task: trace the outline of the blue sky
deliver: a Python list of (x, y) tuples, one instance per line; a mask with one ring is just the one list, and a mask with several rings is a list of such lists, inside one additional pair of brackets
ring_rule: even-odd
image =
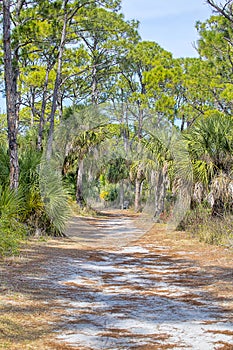
[(205, 0), (122, 0), (122, 11), (125, 15), (126, 19), (138, 19), (140, 22), (139, 32), (143, 40), (149, 40), (157, 42), (160, 46), (169, 51), (172, 52), (174, 57), (193, 57), (197, 56), (196, 50), (194, 49), (193, 44), (198, 40), (198, 35), (194, 24), (199, 20), (204, 21), (209, 18), (211, 14), (211, 10), (209, 6), (205, 4)]

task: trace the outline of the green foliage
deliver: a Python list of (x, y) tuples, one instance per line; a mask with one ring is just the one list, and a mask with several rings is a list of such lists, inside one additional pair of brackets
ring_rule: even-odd
[(10, 220), (5, 218), (0, 218), (0, 256), (13, 255), (15, 255), (19, 253), (20, 243), (21, 245), (22, 240), (26, 237), (27, 231), (26, 227), (24, 225), (14, 218)]
[(217, 219), (214, 220), (209, 217), (206, 221), (206, 222), (199, 226), (198, 235), (200, 241), (203, 242), (210, 244), (217, 245), (222, 245), (228, 247), (233, 247), (233, 236), (232, 232), (233, 228), (232, 221), (232, 217), (226, 217), (225, 216), (224, 221)]
[(17, 254), (20, 242), (26, 235), (27, 231), (26, 227), (20, 221), (20, 216), (24, 214), (25, 209), (23, 205), (23, 197), (20, 190), (16, 193), (14, 190), (10, 190), (9, 187), (4, 188), (0, 187), (0, 255)]
[(190, 232), (195, 235), (196, 235), (198, 231), (198, 228), (202, 225), (207, 221), (209, 217), (211, 212), (210, 208), (207, 207), (209, 206), (200, 205), (195, 207), (195, 209), (191, 210), (188, 211), (183, 219), (177, 228), (179, 230), (187, 230), (185, 231)]
[(17, 219), (21, 216), (19, 215), (24, 211), (23, 204), (23, 197), (19, 188), (19, 191), (10, 190), (9, 187), (4, 187), (6, 188), (1, 187), (0, 190), (0, 217), (6, 219), (10, 220), (13, 219)]
[(64, 186), (62, 179), (61, 173), (54, 166), (51, 162), (49, 164), (47, 161), (43, 160), (40, 165), (39, 180), (39, 185), (40, 193), (44, 206), (44, 214), (48, 221), (50, 230), (53, 234), (58, 235), (62, 235), (66, 227), (69, 217), (70, 219), (71, 212), (69, 204), (69, 192)]
[(113, 159), (108, 162), (108, 165), (106, 175), (108, 182), (113, 183), (115, 184), (121, 182), (119, 181), (129, 177), (129, 162), (127, 162), (125, 158), (119, 157), (120, 158)]
[(14, 190), (10, 190), (9, 185), (9, 158), (6, 149), (2, 145), (0, 153), (0, 166), (1, 170), (0, 175), (0, 256), (7, 255), (17, 254), (20, 245), (20, 241), (25, 237), (27, 232), (27, 228), (20, 221), (21, 217), (25, 215), (25, 211), (23, 193), (20, 187), (16, 193)]
[(0, 147), (0, 170), (1, 168), (0, 175), (0, 185), (4, 186), (9, 185), (9, 178), (10, 170), (9, 161), (9, 157), (7, 149), (7, 147), (1, 146)]
[(106, 179), (104, 174), (100, 174), (99, 181), (101, 187), (104, 187), (106, 184)]
[(4, 244), (10, 244), (10, 233), (12, 229), (12, 243), (16, 244), (16, 235), (20, 240), (22, 229), (33, 235), (38, 228), (42, 233), (51, 234), (62, 234), (65, 227), (65, 223), (68, 218), (68, 193), (64, 190), (61, 182), (61, 178), (53, 174), (50, 177), (51, 182), (47, 183), (47, 195), (50, 201), (49, 203), (45, 203), (41, 193), (40, 182), (39, 180), (40, 176), (39, 172), (41, 160), (41, 153), (34, 148), (32, 143), (32, 147), (28, 147), (28, 134), (21, 141), (21, 145), (19, 161), (20, 167), (20, 187), (18, 191), (11, 191), (8, 186), (9, 178), (9, 158), (4, 148), (0, 154), (0, 163), (2, 171), (0, 177), (0, 219), (2, 223), (2, 230), (4, 237)]
[(20, 184), (24, 187), (29, 187), (33, 185), (37, 185), (38, 183), (38, 179), (39, 175), (38, 172), (39, 166), (41, 159), (41, 152), (27, 146), (25, 147), (24, 145), (24, 149), (20, 152), (20, 162), (19, 160), (20, 168)]
[(100, 192), (100, 198), (107, 202), (113, 202), (117, 199), (118, 195), (118, 191), (117, 191), (116, 187), (110, 184), (106, 186), (105, 189)]
[(227, 115), (232, 115), (233, 110), (232, 101), (233, 96), (232, 91), (232, 66), (233, 52), (232, 48), (233, 40), (233, 36), (232, 23), (223, 16), (219, 15), (212, 16), (206, 21), (202, 23), (198, 21), (197, 27), (200, 37), (198, 44), (198, 50), (204, 66), (204, 70), (200, 71), (201, 75), (199, 75), (204, 77), (201, 79), (203, 88), (201, 90), (206, 96), (205, 90), (212, 95), (212, 107), (210, 104), (209, 109), (213, 109), (217, 107), (217, 109)]
[(69, 199), (68, 192), (65, 191), (64, 188), (61, 188), (61, 184), (58, 181), (58, 179), (53, 177), (53, 179), (47, 188), (47, 193), (44, 199), (45, 203), (46, 214), (48, 215), (51, 222), (52, 226), (51, 228), (55, 235), (57, 234), (62, 234), (64, 231), (71, 214), (69, 207), (68, 200)]
[(23, 198), (23, 203), (24, 211), (20, 217), (21, 221), (27, 223), (29, 231), (34, 234), (35, 230), (39, 228), (43, 229), (49, 219), (45, 218), (44, 210), (45, 212), (44, 204), (41, 197), (39, 185), (39, 167), (41, 159), (41, 152), (39, 152), (34, 148), (30, 148), (24, 145), (22, 145), (23, 148), (20, 153), (20, 158), (19, 162), (20, 166), (20, 186)]
[(194, 174), (196, 181), (200, 181), (206, 185), (208, 185), (215, 175), (223, 171), (225, 174), (230, 174), (233, 163), (233, 159), (232, 155), (233, 149), (233, 140), (232, 135), (233, 119), (230, 117), (224, 116), (218, 113), (216, 113), (211, 116), (206, 118), (200, 118), (184, 135), (185, 140), (187, 141), (188, 147), (193, 164)]
[[(1, 151), (5, 146), (6, 148), (7, 142), (7, 119), (5, 114), (1, 114), (0, 112), (0, 137)], [(0, 61), (1, 59), (1, 51), (0, 53)], [(0, 62), (0, 68), (1, 66), (1, 60)]]

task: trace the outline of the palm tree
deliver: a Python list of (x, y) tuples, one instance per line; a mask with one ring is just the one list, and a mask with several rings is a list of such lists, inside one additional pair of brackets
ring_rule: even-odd
[(175, 228), (183, 218), (190, 207), (191, 190), (193, 178), (191, 162), (186, 142), (184, 140), (181, 133), (170, 123), (164, 120), (153, 127), (148, 128), (147, 134), (143, 141), (144, 148), (143, 151), (143, 168), (147, 178), (150, 188), (150, 206), (153, 206), (154, 220), (159, 221), (161, 214), (166, 213), (169, 217), (169, 223)]
[(124, 180), (128, 179), (129, 177), (129, 170), (130, 162), (125, 158), (121, 156), (118, 156), (118, 157), (110, 159), (107, 166), (107, 179), (109, 183), (115, 184), (119, 183), (120, 185), (120, 206), (123, 210), (124, 208)]
[[(76, 202), (81, 207), (85, 206), (85, 199), (83, 195), (83, 185), (84, 163), (85, 159), (92, 149), (98, 146), (106, 140), (119, 135), (120, 131), (120, 124), (112, 124), (108, 121), (102, 112), (96, 108), (88, 108), (80, 111), (69, 118), (61, 129), (61, 132), (68, 129), (69, 133), (68, 142), (65, 147), (67, 150), (64, 161), (63, 168), (63, 172), (65, 175), (71, 172), (75, 171), (76, 183)], [(60, 140), (59, 132), (58, 139)]]
[[(200, 187), (207, 193), (211, 203), (212, 209), (212, 215), (222, 216), (224, 212), (224, 208), (229, 205), (229, 198), (232, 197), (231, 191), (233, 158), (233, 135), (232, 137), (233, 122), (232, 118), (227, 116), (222, 115), (216, 112), (211, 116), (198, 119), (192, 127), (185, 132), (184, 137), (187, 143), (192, 161), (195, 183), (199, 183), (201, 185), (195, 187), (200, 189)], [(199, 199), (202, 200), (204, 196), (203, 192)], [(195, 193), (194, 197), (198, 197)]]

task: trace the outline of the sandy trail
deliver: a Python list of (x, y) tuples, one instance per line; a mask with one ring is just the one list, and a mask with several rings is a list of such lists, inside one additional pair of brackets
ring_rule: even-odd
[[(95, 350), (114, 349), (188, 349), (202, 350), (223, 349), (233, 349), (232, 294), (225, 300), (213, 294), (214, 286), (222, 280), (232, 282), (232, 269), (224, 267), (217, 269), (216, 265), (206, 268), (200, 265), (193, 251), (180, 249), (172, 250), (167, 241), (161, 241), (161, 234), (153, 241), (150, 235), (142, 236), (140, 229), (136, 228), (132, 217), (123, 217), (118, 214), (112, 216), (96, 219), (82, 219), (79, 226), (78, 219), (74, 220), (70, 229), (70, 239), (62, 247), (57, 244), (42, 249), (43, 257), (31, 263), (31, 267), (20, 280), (14, 272), (12, 282), (22, 289), (21, 283), (33, 298), (40, 301), (55, 318), (52, 322), (54, 342), (48, 349), (58, 349), (57, 344), (61, 344), (61, 349), (91, 349)], [(137, 241), (131, 240), (134, 233)], [(123, 246), (124, 237), (127, 245)], [(122, 240), (117, 245), (117, 238)]]

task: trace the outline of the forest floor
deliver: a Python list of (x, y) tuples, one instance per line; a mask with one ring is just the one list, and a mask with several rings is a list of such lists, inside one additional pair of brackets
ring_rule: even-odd
[(165, 226), (157, 224), (150, 229), (134, 215), (126, 211), (112, 211), (95, 218), (74, 218), (68, 231), (69, 238), (41, 240), (35, 239), (28, 242), (23, 246), (20, 256), (0, 261), (0, 349), (22, 350), (27, 349), (57, 349), (65, 350), (72, 349), (87, 350), (142, 349), (149, 350), (158, 349), (233, 350), (233, 251), (222, 247), (209, 246), (199, 242), (186, 233), (167, 230)]

